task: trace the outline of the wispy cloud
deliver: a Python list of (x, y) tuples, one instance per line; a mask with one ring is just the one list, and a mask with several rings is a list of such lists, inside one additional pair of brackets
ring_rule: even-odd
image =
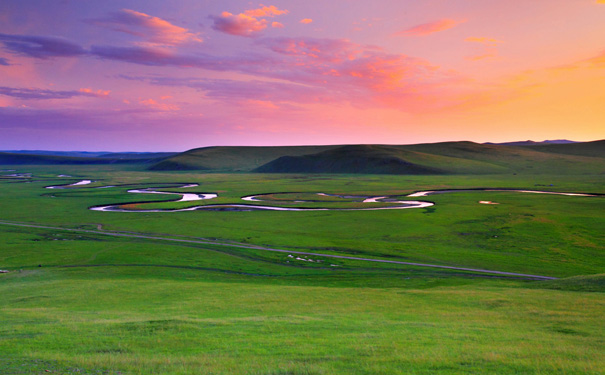
[(462, 23), (466, 22), (466, 20), (440, 19), (442, 20), (439, 20), (414, 26), (412, 27), (395, 33), (394, 36), (423, 36), (447, 30), (452, 28)]
[[(226, 11), (222, 12), (220, 16), (213, 16), (209, 17), (213, 20), (213, 29), (229, 34), (238, 36), (253, 37), (258, 35), (262, 30), (266, 29), (269, 23), (266, 17), (272, 17), (288, 13), (288, 10), (280, 10), (274, 6), (261, 6), (261, 8), (249, 10), (236, 15)], [(271, 27), (282, 27), (283, 25), (278, 22), (273, 22)]]
[(151, 98), (150, 99), (140, 100), (138, 102), (144, 106), (160, 111), (165, 112), (179, 111), (180, 107), (177, 105), (164, 102), (161, 98), (159, 102)]
[(177, 78), (167, 76), (163, 77), (152, 76), (148, 77), (142, 76), (131, 76), (121, 75), (120, 78), (131, 80), (142, 81), (155, 85), (161, 86), (186, 87), (204, 92), (205, 96), (213, 99), (229, 101), (249, 100), (253, 100), (276, 103), (294, 102), (301, 103), (313, 103), (320, 102), (324, 103), (334, 101), (327, 88), (291, 83), (258, 80), (242, 81), (223, 79)]
[(101, 59), (121, 61), (131, 63), (150, 66), (171, 66), (193, 68), (199, 68), (218, 71), (240, 71), (244, 70), (255, 71), (261, 66), (271, 66), (275, 63), (269, 56), (258, 54), (248, 54), (240, 56), (217, 56), (206, 54), (182, 54), (164, 50), (136, 46), (128, 47), (102, 46), (91, 46), (90, 55)]
[(9, 66), (11, 65), (8, 59), (0, 57), (0, 65), (5, 66)]
[(299, 22), (303, 24), (309, 24), (313, 22), (313, 20), (309, 18), (303, 18), (305, 19), (301, 19)]
[(78, 45), (62, 38), (41, 36), (18, 35), (0, 34), (0, 42), (2, 42), (6, 49), (17, 54), (41, 59), (45, 59), (53, 57), (70, 57), (83, 55), (87, 53), (85, 49)]
[(423, 60), (400, 54), (389, 54), (377, 49), (356, 44), (346, 40), (305, 38), (266, 38), (256, 42), (275, 54), (265, 53), (264, 61), (252, 64), (234, 59), (224, 59), (219, 62), (204, 61), (204, 68), (219, 70), (224, 69), (248, 74), (261, 78), (279, 79), (283, 82), (256, 80), (241, 81), (229, 80), (212, 80), (165, 78), (137, 78), (157, 85), (184, 86), (203, 91), (209, 97), (222, 100), (255, 99), (280, 103), (288, 102), (296, 103), (340, 102), (353, 104), (357, 106), (390, 106), (406, 111), (422, 110), (427, 107), (436, 108), (447, 104), (436, 97), (447, 91), (447, 85), (457, 86), (460, 82), (460, 78)]
[[(543, 79), (544, 75), (551, 76), (560, 76), (560, 73), (564, 72), (568, 73), (573, 71), (586, 70), (600, 70), (605, 69), (605, 51), (592, 57), (579, 60), (570, 63), (553, 66), (542, 69), (527, 70), (517, 75), (514, 80), (519, 81), (526, 81), (536, 79), (536, 78)], [(565, 78), (565, 74), (561, 77)]]
[(192, 33), (188, 29), (174, 25), (167, 21), (144, 13), (128, 9), (123, 9), (120, 11), (111, 13), (107, 17), (89, 20), (91, 22), (96, 25), (108, 28), (112, 30), (129, 34), (142, 38), (147, 43), (155, 45), (163, 45), (172, 46), (188, 42), (203, 42), (198, 33)]
[(31, 100), (65, 99), (81, 96), (96, 97), (104, 97), (109, 95), (109, 91), (99, 90), (94, 90), (87, 88), (83, 88), (78, 90), (62, 91), (44, 89), (26, 88), (17, 88), (0, 86), (0, 95), (4, 95), (20, 99)]
[(473, 61), (477, 61), (481, 60), (494, 58), (498, 56), (498, 55), (497, 51), (489, 50), (491, 51), (486, 51), (482, 53), (477, 54), (465, 57), (466, 60)]
[(474, 43), (478, 43), (486, 45), (496, 45), (504, 42), (493, 38), (483, 37), (466, 37), (465, 41)]
[[(402, 54), (390, 54), (377, 47), (360, 45), (344, 39), (298, 38), (269, 38), (259, 39), (254, 43), (258, 47), (256, 52), (229, 56), (219, 56), (208, 54), (183, 54), (173, 50), (136, 46), (123, 47), (109, 46), (91, 46), (88, 51), (78, 46), (73, 50), (80, 54), (105, 60), (119, 61), (142, 65), (164, 67), (177, 67), (241, 73), (257, 78), (248, 82), (226, 80), (196, 81), (197, 89), (205, 91), (208, 96), (222, 100), (230, 98), (259, 99), (276, 102), (304, 103), (331, 100), (363, 107), (391, 107), (402, 111), (417, 112), (451, 106), (461, 92), (467, 93), (482, 90), (469, 84), (462, 77), (432, 64), (425, 60)], [(193, 87), (191, 82), (185, 82), (184, 86)], [(281, 84), (273, 83), (275, 79), (281, 80)]]
[(504, 42), (493, 38), (485, 37), (467, 37), (464, 41), (479, 44), (481, 45), (480, 52), (470, 56), (467, 56), (466, 59), (470, 61), (476, 61), (494, 58), (498, 56), (498, 51), (496, 47), (499, 44)]
[(84, 95), (89, 96), (100, 97), (104, 97), (109, 96), (110, 92), (109, 90), (95, 90), (88, 88), (80, 88), (82, 89), (77, 90)]

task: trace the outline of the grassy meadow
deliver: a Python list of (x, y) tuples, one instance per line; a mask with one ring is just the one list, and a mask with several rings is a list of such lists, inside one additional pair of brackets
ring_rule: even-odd
[[(0, 275), (0, 374), (11, 374), (371, 374), (602, 374), (605, 367), (605, 327), (601, 319), (605, 313), (604, 196), (583, 197), (507, 192), (467, 191), (413, 198), (403, 198), (414, 191), (444, 189), (501, 188), (604, 194), (605, 174), (558, 175), (544, 174), (453, 175), (441, 176), (205, 173), (189, 171), (143, 171), (136, 165), (0, 167), (34, 175), (30, 178), (0, 177), (0, 221), (99, 231), (120, 231), (175, 238), (217, 240), (217, 244), (174, 243), (140, 238), (110, 237), (102, 234), (0, 225), (0, 269), (11, 271)], [(242, 203), (241, 196), (282, 192), (260, 204), (281, 205), (280, 200), (306, 198), (315, 193), (380, 196), (435, 202), (433, 207), (398, 210), (277, 212), (273, 211), (101, 212), (88, 210), (89, 206), (143, 202), (133, 208), (172, 208), (221, 203)], [(533, 274), (560, 278), (542, 281), (450, 270), (320, 257), (300, 257), (254, 249), (220, 245), (229, 242), (300, 251)], [(165, 202), (177, 196), (127, 193), (128, 189), (163, 186), (163, 191), (217, 193), (219, 197), (208, 201)], [(344, 201), (299, 203), (306, 207), (352, 208), (362, 204)], [(93, 184), (64, 189), (43, 189), (49, 185), (65, 184), (91, 178)], [(170, 183), (199, 183), (198, 187), (179, 189)], [(494, 201), (498, 205), (483, 205), (478, 201)], [(95, 189), (108, 184), (115, 188)]]

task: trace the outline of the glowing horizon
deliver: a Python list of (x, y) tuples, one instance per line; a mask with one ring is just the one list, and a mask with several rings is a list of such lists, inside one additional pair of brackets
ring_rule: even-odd
[(403, 144), (466, 140), (477, 142), (497, 142), (556, 139), (587, 141), (605, 138), (605, 48), (602, 41), (605, 2), (598, 0), (539, 0), (530, 2), (472, 1), (381, 1), (370, 3), (355, 0), (253, 3), (241, 1), (204, 2), (185, 0), (170, 2), (131, 0), (102, 4), (5, 0), (0, 6), (0, 149), (143, 151), (178, 151), (205, 146), (226, 145)]

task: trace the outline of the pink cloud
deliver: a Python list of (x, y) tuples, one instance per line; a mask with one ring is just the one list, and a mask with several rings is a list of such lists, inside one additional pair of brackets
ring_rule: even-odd
[(423, 36), (450, 29), (462, 23), (466, 22), (466, 20), (440, 19), (436, 21), (422, 24), (409, 28), (399, 32), (395, 33), (394, 36)]
[(104, 97), (109, 96), (110, 92), (109, 90), (95, 90), (88, 88), (80, 88), (78, 91), (83, 94), (93, 96), (100, 97)]
[[(226, 102), (233, 98), (264, 100), (276, 103), (317, 103), (327, 101), (346, 103), (361, 107), (388, 107), (409, 112), (420, 112), (428, 110), (438, 110), (455, 104), (463, 94), (469, 94), (485, 90), (478, 85), (470, 83), (458, 75), (432, 64), (425, 60), (401, 54), (390, 54), (377, 47), (357, 44), (344, 39), (299, 38), (272, 38), (258, 39), (255, 44), (262, 48), (256, 53), (249, 53), (231, 56), (220, 56), (202, 53), (192, 54), (182, 54), (171, 50), (134, 46), (126, 47), (104, 46), (91, 46), (89, 50), (83, 50), (84, 55), (106, 60), (120, 61), (149, 66), (176, 66), (184, 68), (243, 73), (256, 79), (243, 81), (198, 81), (196, 86), (189, 82), (179, 83), (173, 80), (172, 85), (182, 85), (202, 90), (210, 97)], [(156, 105), (156, 109), (171, 110), (165, 103), (148, 101), (143, 104), (150, 108)], [(281, 80), (280, 84), (271, 81), (276, 79)]]
[(172, 46), (188, 42), (203, 42), (198, 34), (190, 32), (188, 29), (174, 25), (169, 22), (162, 19), (129, 9), (124, 9), (118, 12), (115, 12), (104, 18), (91, 20), (93, 24), (109, 28), (115, 31), (121, 32), (136, 36), (145, 39), (148, 43), (156, 45), (165, 45)]
[[(361, 45), (342, 39), (290, 38), (267, 38), (258, 40), (257, 44), (273, 52), (260, 54), (258, 61), (249, 55), (244, 58), (220, 58), (211, 56), (191, 58), (192, 67), (199, 67), (212, 70), (234, 71), (251, 75), (260, 79), (243, 81), (231, 80), (208, 80), (194, 79), (122, 77), (128, 79), (144, 80), (156, 85), (184, 86), (203, 91), (207, 97), (222, 101), (245, 100), (259, 100), (276, 103), (321, 103), (333, 102), (348, 103), (361, 107), (389, 107), (408, 112), (421, 112), (428, 109), (434, 110), (454, 105), (459, 102), (461, 93), (470, 93), (478, 90), (462, 78), (424, 60), (401, 54), (389, 54), (375, 47)], [(185, 57), (176, 55), (161, 57), (156, 61), (139, 60), (140, 54), (131, 54), (138, 59), (126, 61), (149, 64), (180, 64), (189, 60)], [(116, 51), (120, 56), (113, 55), (107, 58), (122, 58), (122, 51)], [(266, 78), (278, 79), (282, 82), (265, 81)], [(146, 58), (155, 59), (156, 55), (150, 55)]]
[(164, 112), (179, 111), (180, 107), (176, 105), (156, 101), (156, 100), (150, 98), (150, 99), (143, 100), (139, 100), (139, 103), (145, 106), (153, 109), (156, 110)]
[(299, 22), (303, 24), (309, 24), (313, 22), (313, 20), (308, 18), (303, 18), (305, 19), (301, 19)]
[[(266, 28), (269, 23), (266, 19), (260, 17), (272, 17), (288, 13), (288, 10), (280, 10), (274, 6), (261, 6), (261, 8), (249, 10), (236, 15), (226, 11), (219, 16), (211, 16), (214, 22), (212, 27), (216, 30), (232, 35), (250, 37), (257, 36), (260, 32)], [(278, 22), (273, 22), (271, 27), (282, 27), (283, 25)]]
[(278, 22), (272, 22), (272, 24), (271, 24), (273, 28), (282, 28), (285, 26), (282, 23)]
[(274, 6), (267, 6), (261, 5), (261, 8), (250, 10), (245, 11), (244, 14), (250, 17), (258, 18), (263, 17), (273, 17), (279, 15), (287, 14), (290, 11), (286, 10), (280, 10)]

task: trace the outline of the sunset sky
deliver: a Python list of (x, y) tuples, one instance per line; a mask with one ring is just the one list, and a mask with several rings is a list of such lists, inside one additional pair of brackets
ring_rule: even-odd
[(191, 148), (216, 145), (403, 144), (460, 140), (503, 142), (519, 140), (569, 139), (583, 141), (605, 139), (605, 0), (374, 0), (239, 1), (221, 0), (144, 0), (96, 1), (1, 0), (0, 5), (0, 149), (143, 151), (183, 151)]

